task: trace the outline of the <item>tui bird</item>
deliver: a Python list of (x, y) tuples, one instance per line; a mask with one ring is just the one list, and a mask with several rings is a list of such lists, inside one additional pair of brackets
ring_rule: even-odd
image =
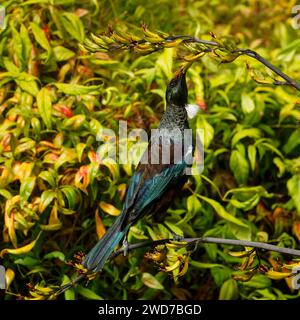
[[(131, 226), (145, 215), (150, 215), (160, 221), (164, 218), (164, 214), (177, 192), (180, 191), (187, 179), (185, 171), (190, 165), (190, 161), (193, 150), (193, 146), (192, 141), (188, 146), (183, 143), (184, 135), (184, 130), (189, 128), (186, 108), (187, 102), (188, 92), (186, 83), (185, 70), (181, 69), (175, 75), (168, 85), (166, 92), (166, 110), (162, 118), (156, 134), (151, 140), (138, 165), (131, 179), (121, 214), (116, 219), (113, 224), (104, 235), (85, 257), (82, 263), (83, 266), (90, 271), (96, 272), (102, 269), (103, 266), (112, 253), (114, 249), (120, 242), (124, 238), (125, 253), (127, 242), (127, 235)], [(170, 147), (170, 162), (164, 161), (162, 154), (163, 147), (165, 146), (165, 141), (169, 141)], [(174, 157), (174, 147), (182, 144), (183, 157), (177, 161)], [(156, 153), (152, 151), (154, 146), (158, 147)], [(171, 131), (178, 133), (173, 135), (169, 135)], [(158, 157), (158, 161), (150, 161)], [(148, 157), (148, 163), (143, 162)], [(170, 136), (170, 139), (163, 139)]]

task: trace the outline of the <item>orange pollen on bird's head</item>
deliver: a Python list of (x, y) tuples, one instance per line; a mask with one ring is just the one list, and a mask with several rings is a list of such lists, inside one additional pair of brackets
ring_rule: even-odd
[(181, 75), (182, 71), (181, 68), (179, 71), (178, 69), (175, 73), (175, 77), (177, 78)]

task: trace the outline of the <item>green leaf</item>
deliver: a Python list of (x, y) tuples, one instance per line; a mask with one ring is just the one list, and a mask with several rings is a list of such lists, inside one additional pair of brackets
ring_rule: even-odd
[(23, 138), (19, 140), (19, 144), (17, 146), (14, 151), (14, 154), (15, 156), (27, 151), (31, 150), (35, 147), (36, 143), (35, 141), (29, 138)]
[(78, 143), (75, 148), (76, 150), (76, 152), (78, 156), (78, 161), (81, 162), (82, 157), (84, 150), (85, 149), (87, 145), (84, 143)]
[(249, 166), (248, 162), (239, 150), (233, 150), (230, 157), (230, 168), (233, 173), (236, 180), (240, 185), (246, 184), (248, 179), (249, 173)]
[(68, 201), (68, 204), (70, 209), (74, 209), (76, 208), (76, 204), (78, 201), (78, 190), (72, 186), (64, 186), (60, 189), (66, 197)]
[(21, 65), (22, 65), (22, 70), (25, 63), (25, 62), (23, 54), (23, 47), (22, 40), (19, 33), (17, 31), (14, 27), (12, 27), (13, 43), (13, 47), (16, 58)]
[(290, 135), (288, 140), (286, 144), (284, 145), (283, 150), (286, 154), (288, 154), (292, 152), (300, 143), (300, 128), (292, 132), (292, 134)]
[[(75, 294), (74, 289), (70, 288), (71, 289), (66, 290), (64, 294), (65, 298), (65, 300), (75, 300)], [(63, 286), (71, 282), (71, 280), (67, 275), (63, 275), (63, 277), (62, 286)]]
[(246, 287), (256, 288), (257, 289), (261, 289), (269, 287), (271, 287), (272, 283), (272, 282), (269, 278), (264, 275), (260, 274), (255, 274), (249, 281), (243, 282), (238, 282), (242, 285)]
[(264, 187), (260, 186), (251, 186), (253, 187), (249, 187), (235, 188), (230, 190), (225, 193), (224, 199), (227, 199), (229, 194), (239, 195), (240, 196), (244, 198), (250, 198), (248, 197), (254, 194), (257, 194), (265, 196), (267, 196), (269, 195), (267, 191)]
[(69, 95), (85, 95), (87, 94), (96, 95), (100, 93), (100, 89), (102, 86), (103, 85), (99, 85), (87, 86), (75, 84), (61, 83), (54, 83), (54, 85), (58, 88), (59, 92), (62, 92)]
[(230, 231), (236, 238), (240, 240), (244, 240), (251, 241), (251, 231), (250, 227), (246, 227), (248, 228), (229, 222), (228, 224), (228, 228)]
[(193, 260), (191, 260), (190, 263), (190, 265), (196, 268), (205, 269), (209, 269), (217, 267), (221, 268), (225, 267), (222, 264), (210, 263), (201, 262)]
[(54, 199), (56, 196), (56, 192), (52, 190), (46, 190), (42, 193), (41, 197), (41, 201), (39, 207), (39, 211), (42, 212), (47, 208)]
[(30, 94), (31, 95), (36, 96), (39, 90), (36, 82), (37, 78), (25, 72), (19, 72), (15, 65), (12, 63), (5, 63), (7, 68), (11, 70), (8, 72), (4, 72), (0, 74), (0, 81), (3, 77), (5, 79), (5, 83), (11, 81), (11, 80), (15, 81), (18, 86), (24, 91)]
[(292, 199), (294, 203), (294, 205), (297, 211), (298, 215), (300, 215), (300, 177), (299, 175), (295, 175), (287, 181), (287, 184), (288, 192)]
[(27, 257), (17, 259), (13, 262), (16, 264), (27, 266), (29, 267), (38, 265), (39, 263), (40, 265), (40, 261), (37, 259), (33, 258), (29, 256), (25, 256)]
[(232, 146), (233, 148), (236, 144), (236, 143), (245, 138), (251, 138), (256, 139), (260, 138), (261, 134), (260, 130), (255, 128), (252, 128), (248, 129), (242, 129), (240, 130), (233, 136), (232, 141)]
[(82, 126), (86, 119), (86, 116), (84, 115), (76, 115), (72, 117), (71, 118), (65, 119), (63, 123), (65, 128), (70, 128), (74, 130), (78, 129)]
[(78, 16), (70, 12), (64, 12), (61, 17), (62, 17), (62, 22), (63, 26), (68, 33), (75, 39), (81, 43), (82, 43), (85, 37), (84, 27), (82, 22)]
[(46, 88), (42, 88), (39, 92), (37, 96), (37, 104), (39, 112), (43, 121), (48, 129), (51, 129), (52, 123), (51, 119), (52, 105), (51, 96), (49, 92)]
[(210, 260), (215, 261), (216, 261), (217, 257), (217, 252), (218, 248), (217, 244), (213, 243), (207, 243), (203, 244), (203, 245), (207, 253)]
[[(204, 175), (201, 175), (201, 179), (204, 180), (210, 184), (213, 189), (217, 192), (220, 197), (221, 199), (222, 197), (222, 195), (219, 188), (218, 187), (213, 181)], [(215, 151), (214, 156), (216, 156), (216, 152)], [(227, 151), (225, 148), (225, 152)], [(224, 152), (222, 149), (222, 153)], [(218, 150), (220, 150), (219, 148)]]
[(65, 261), (65, 256), (62, 252), (58, 251), (53, 251), (49, 253), (44, 256), (44, 259), (58, 259), (62, 261)]
[(31, 28), (34, 36), (36, 40), (42, 48), (44, 48), (46, 51), (51, 52), (51, 46), (45, 34), (41, 28), (40, 30), (40, 28), (36, 23), (32, 22), (33, 23), (30, 23)]
[(27, 28), (22, 24), (20, 28), (20, 35), (22, 43), (23, 59), (25, 63), (25, 66), (23, 67), (27, 67), (27, 63), (28, 63), (32, 47), (32, 45)]
[(90, 132), (96, 136), (100, 133), (103, 128), (103, 125), (96, 119), (91, 119), (89, 124), (90, 128)]
[(36, 81), (32, 80), (21, 80), (15, 79), (16, 83), (19, 85), (22, 90), (36, 97), (39, 91)]
[(238, 290), (237, 281), (233, 279), (229, 279), (225, 281), (222, 286), (219, 295), (219, 300), (236, 300), (238, 297)]
[(213, 139), (214, 135), (214, 129), (208, 122), (205, 118), (204, 116), (199, 116), (197, 120), (197, 129), (202, 129), (204, 132), (204, 148), (207, 150), (210, 144)]
[(87, 288), (85, 288), (79, 285), (77, 285), (76, 290), (80, 295), (90, 300), (103, 300), (103, 298), (95, 293), (91, 290)]
[(232, 272), (232, 271), (229, 267), (223, 266), (221, 267), (215, 267), (210, 270), (211, 274), (212, 275), (215, 282), (218, 287), (221, 287), (223, 283), (227, 280), (231, 278)]
[(194, 195), (192, 195), (187, 198), (187, 212), (183, 217), (177, 224), (179, 226), (184, 225), (194, 217), (201, 207), (201, 204), (197, 197)]
[(164, 289), (163, 285), (152, 275), (150, 273), (144, 272), (142, 275), (142, 282), (148, 287), (153, 289), (162, 290)]
[(285, 163), (280, 159), (282, 158), (277, 157), (273, 159), (273, 162), (277, 167), (279, 171), (277, 175), (279, 178), (282, 177), (285, 171)]
[(24, 246), (12, 249), (10, 248), (5, 248), (1, 250), (0, 254), (0, 258), (3, 258), (4, 255), (8, 253), (14, 255), (20, 255), (25, 254), (31, 251), (32, 251), (41, 235), (42, 232), (39, 232), (39, 233), (36, 238), (36, 239), (25, 245)]
[(22, 181), (20, 188), (20, 203), (22, 209), (30, 196), (33, 190), (35, 185), (36, 177), (28, 177)]
[(178, 235), (183, 237), (184, 235), (182, 229), (176, 225), (170, 222), (166, 221), (164, 222), (169, 228), (170, 229), (171, 229), (174, 234)]
[(285, 54), (296, 49), (297, 50), (299, 50), (300, 46), (300, 39), (296, 39), (296, 40), (289, 42), (288, 41), (288, 45), (286, 45), (281, 49), (279, 53), (280, 55)]
[(39, 175), (40, 178), (47, 182), (48, 182), (51, 187), (55, 187), (56, 183), (55, 181), (56, 179), (55, 173), (53, 169), (49, 169), (48, 171), (42, 171)]
[(242, 202), (235, 199), (234, 198), (230, 200), (230, 204), (239, 209), (243, 209), (244, 211), (248, 211), (255, 207), (259, 202), (260, 198), (258, 194), (254, 194), (252, 197)]
[(197, 194), (198, 197), (211, 205), (215, 210), (218, 215), (224, 219), (231, 222), (243, 227), (247, 228), (249, 227), (237, 218), (233, 216), (225, 210), (223, 206), (218, 202), (214, 200), (201, 195)]
[(74, 162), (74, 161), (77, 157), (76, 151), (73, 149), (69, 148), (65, 148), (62, 152), (58, 159), (57, 159), (55, 163), (54, 168), (57, 171), (63, 164), (67, 163), (71, 163)]
[(75, 56), (75, 53), (72, 51), (62, 46), (57, 46), (53, 48), (54, 55), (56, 60), (59, 61), (63, 61), (68, 60)]
[(285, 119), (290, 116), (291, 117), (298, 121), (300, 120), (300, 111), (296, 109), (297, 105), (298, 104), (293, 103), (289, 103), (282, 108), (281, 108), (279, 116), (279, 121), (280, 123)]
[(242, 93), (241, 99), (242, 109), (243, 113), (246, 114), (253, 112), (255, 108), (255, 105), (253, 99), (246, 93)]
[(263, 146), (266, 149), (268, 149), (272, 151), (278, 155), (281, 159), (285, 159), (284, 158), (281, 152), (273, 145), (272, 144), (265, 141), (267, 139), (262, 139), (258, 140), (255, 144), (255, 146), (259, 146), (259, 147)]
[(246, 211), (250, 210), (255, 207), (258, 203), (261, 197), (265, 197), (269, 198), (273, 196), (270, 194), (261, 186), (257, 186), (255, 187), (249, 187), (230, 189), (224, 196), (222, 200), (227, 201), (229, 194), (232, 194), (232, 196), (230, 200), (229, 199), (230, 204), (239, 209), (242, 209)]
[(0, 195), (7, 199), (13, 198), (12, 197), (12, 195), (8, 190), (4, 189), (0, 189)]
[(257, 151), (255, 146), (253, 145), (249, 145), (248, 148), (248, 157), (250, 164), (252, 172), (253, 171), (255, 170), (256, 160), (256, 155)]
[[(76, 296), (75, 298), (75, 293), (73, 288), (69, 288), (71, 289), (66, 290), (64, 294), (65, 296), (65, 300), (75, 300)], [(63, 286), (70, 283), (71, 281), (71, 280), (65, 273), (63, 276), (62, 283), (61, 285)]]
[(156, 65), (157, 69), (158, 69), (164, 73), (167, 78), (171, 78), (172, 76), (172, 70), (174, 54), (175, 53), (174, 48), (170, 48), (167, 50), (163, 50), (163, 51), (157, 59), (156, 61)]

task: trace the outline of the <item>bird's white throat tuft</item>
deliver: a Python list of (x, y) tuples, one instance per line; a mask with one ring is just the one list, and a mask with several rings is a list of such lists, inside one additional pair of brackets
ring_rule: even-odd
[(188, 104), (185, 106), (187, 113), (189, 119), (193, 119), (197, 115), (200, 110), (199, 106), (196, 104)]

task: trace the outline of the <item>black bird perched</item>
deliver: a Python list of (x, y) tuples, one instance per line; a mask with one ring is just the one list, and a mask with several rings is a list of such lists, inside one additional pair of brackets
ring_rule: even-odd
[[(124, 237), (127, 245), (127, 234), (131, 226), (138, 220), (144, 216), (150, 214), (157, 217), (163, 217), (172, 200), (176, 194), (183, 186), (187, 179), (185, 171), (190, 165), (190, 160), (192, 156), (193, 150), (192, 142), (188, 143), (184, 143), (184, 131), (189, 128), (187, 118), (187, 112), (185, 108), (187, 103), (188, 92), (186, 82), (185, 69), (181, 69), (169, 83), (166, 92), (166, 110), (162, 118), (156, 134), (151, 140), (131, 179), (121, 214), (116, 219), (113, 224), (106, 233), (91, 250), (86, 256), (82, 263), (84, 267), (91, 271), (96, 272), (100, 270), (115, 248)], [(169, 143), (170, 151), (170, 161), (164, 161), (163, 149)], [(179, 160), (175, 159), (174, 151), (178, 145), (182, 156)], [(148, 163), (143, 162), (148, 157)]]

